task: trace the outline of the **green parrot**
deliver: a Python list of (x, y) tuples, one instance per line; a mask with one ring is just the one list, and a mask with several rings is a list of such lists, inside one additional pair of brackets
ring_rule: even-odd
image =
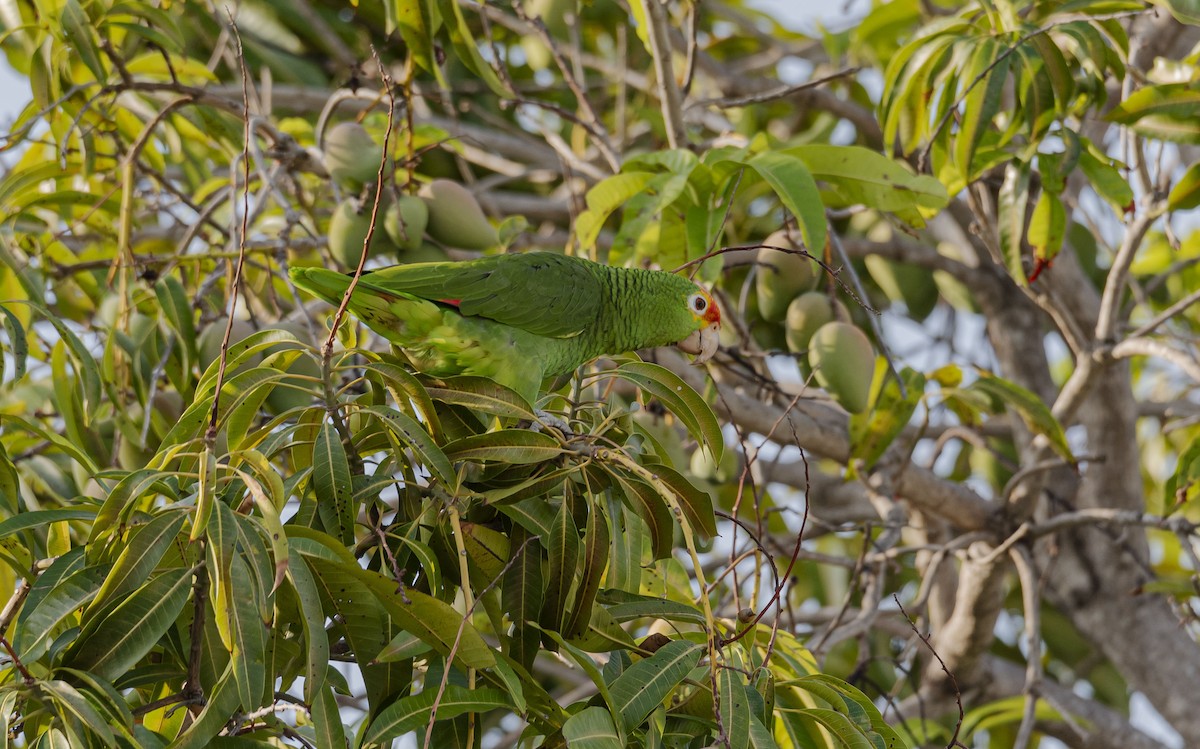
[[(598, 356), (673, 344), (702, 363), (716, 352), (721, 311), (708, 292), (685, 278), (666, 272), (633, 268), (618, 268), (547, 251), (489, 256), (462, 262), (439, 262), (396, 265), (362, 274), (347, 307), (373, 330), (403, 349), (419, 370), (437, 377), (464, 374), (488, 377), (517, 391), (533, 404), (544, 379), (565, 375)], [(334, 305), (340, 304), (353, 276), (322, 268), (292, 267), (289, 272), (296, 285)]]

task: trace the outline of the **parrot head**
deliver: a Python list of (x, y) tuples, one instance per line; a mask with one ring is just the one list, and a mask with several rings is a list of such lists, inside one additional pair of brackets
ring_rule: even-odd
[(686, 302), (695, 327), (692, 333), (676, 344), (678, 348), (686, 353), (695, 355), (694, 364), (702, 364), (712, 358), (718, 347), (721, 316), (719, 307), (708, 292), (697, 286), (694, 292), (688, 296)]

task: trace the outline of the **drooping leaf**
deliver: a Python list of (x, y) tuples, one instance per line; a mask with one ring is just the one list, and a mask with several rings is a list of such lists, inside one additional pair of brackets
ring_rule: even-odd
[(677, 640), (662, 646), (652, 656), (634, 664), (612, 683), (609, 689), (615, 709), (619, 714), (626, 731), (631, 731), (642, 723), (695, 666), (702, 653), (702, 646), (685, 641)]
[(1189, 144), (1200, 144), (1200, 90), (1194, 83), (1170, 83), (1147, 86), (1133, 93), (1122, 101), (1108, 113), (1107, 120), (1129, 126), (1138, 133), (1148, 137)]
[(611, 714), (602, 707), (591, 706), (569, 718), (563, 727), (563, 737), (569, 746), (575, 749), (620, 749), (625, 745), (621, 741)]
[(720, 423), (712, 409), (704, 399), (675, 373), (659, 365), (647, 362), (626, 362), (613, 372), (618, 376), (630, 381), (660, 400), (667, 409), (681, 420), (693, 437), (707, 446), (714, 454), (716, 461), (720, 459), (724, 446)]
[(968, 391), (977, 391), (1013, 408), (1032, 431), (1045, 437), (1056, 452), (1072, 466), (1076, 462), (1061, 425), (1043, 401), (1026, 389), (1009, 381), (978, 369), (978, 379), (968, 387)]
[(421, 693), (401, 699), (386, 708), (372, 721), (363, 738), (364, 743), (384, 744), (399, 736), (412, 731), (424, 729), (436, 709), (436, 721), (447, 720), (468, 713), (480, 713), (511, 706), (506, 694), (498, 689), (486, 688), (469, 689), (451, 684), (442, 691), (437, 683), (427, 684)]
[(352, 543), (354, 538), (354, 525), (357, 518), (358, 505), (353, 501), (353, 482), (346, 453), (336, 429), (332, 424), (326, 423), (322, 427), (313, 446), (313, 482), (320, 517), (327, 531), (338, 536), (346, 544)]
[(819, 257), (824, 253), (826, 240), (826, 229), (824, 207), (812, 174), (803, 160), (779, 151), (765, 151), (744, 162), (745, 166), (755, 170), (773, 189), (785, 207), (797, 218), (808, 252)]
[(192, 574), (189, 568), (178, 568), (160, 573), (132, 593), (106, 616), (87, 624), (67, 657), (70, 666), (93, 673), (99, 677), (111, 681), (122, 675), (157, 645), (159, 639), (173, 623), (186, 602), (191, 591)]

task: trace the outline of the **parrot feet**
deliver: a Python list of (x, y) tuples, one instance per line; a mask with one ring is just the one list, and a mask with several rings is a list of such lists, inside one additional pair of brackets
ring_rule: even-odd
[(536, 417), (531, 423), (529, 428), (535, 432), (541, 432), (547, 428), (554, 428), (561, 432), (566, 439), (574, 436), (567, 421), (556, 415), (538, 410), (534, 412)]

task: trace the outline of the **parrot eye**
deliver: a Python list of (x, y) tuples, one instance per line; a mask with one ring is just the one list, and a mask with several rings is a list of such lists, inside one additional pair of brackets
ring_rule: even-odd
[(708, 308), (708, 300), (701, 294), (697, 293), (692, 295), (689, 300), (691, 308), (697, 313), (702, 313)]

